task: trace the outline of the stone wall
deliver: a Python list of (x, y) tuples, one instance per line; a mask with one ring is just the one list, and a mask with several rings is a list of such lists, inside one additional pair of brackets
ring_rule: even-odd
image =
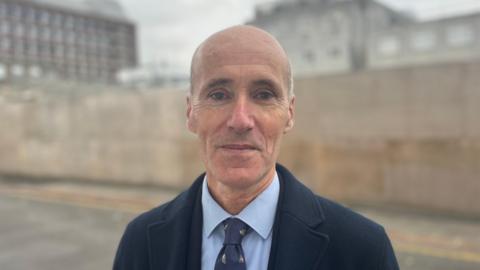
[[(480, 77), (480, 63), (468, 63), (377, 71), (304, 79), (296, 82), (297, 111), (295, 129), (285, 137), (280, 160), (315, 191), (328, 197), (352, 202), (390, 204), (480, 216), (480, 122), (477, 118), (480, 113)], [(117, 89), (77, 89), (39, 86), (35, 88), (14, 89), (2, 88), (0, 92), (0, 174), (38, 178), (76, 179), (84, 181), (112, 181), (121, 183), (152, 184), (178, 188), (186, 187), (202, 169), (196, 139), (185, 128), (185, 92), (176, 90), (132, 91)]]

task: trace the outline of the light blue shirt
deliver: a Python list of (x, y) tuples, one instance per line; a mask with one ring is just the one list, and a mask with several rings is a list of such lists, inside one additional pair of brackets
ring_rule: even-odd
[[(242, 245), (244, 252), (247, 270), (267, 270), (272, 240), (272, 232), (280, 189), (277, 173), (275, 173), (274, 178), (270, 185), (241, 211), (238, 215), (234, 216), (240, 219), (250, 226), (251, 230), (242, 240)], [(201, 262), (202, 266), (202, 270), (214, 270), (215, 263), (219, 252), (223, 246), (224, 236), (224, 231), (220, 225), (223, 220), (232, 216), (221, 207), (213, 198), (208, 190), (206, 176), (203, 181), (202, 192), (203, 225), (202, 240), (202, 257)]]

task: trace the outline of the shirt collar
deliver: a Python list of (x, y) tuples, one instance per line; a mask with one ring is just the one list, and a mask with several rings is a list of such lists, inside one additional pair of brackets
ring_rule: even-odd
[(204, 236), (210, 237), (212, 233), (219, 223), (220, 223), (227, 218), (232, 216), (222, 208), (213, 198), (210, 193), (208, 189), (207, 182), (207, 176), (205, 175), (202, 186), (202, 196), (201, 201), (202, 199), (203, 221), (203, 232)]
[[(246, 223), (264, 239), (267, 239), (272, 230), (278, 201), (280, 187), (277, 173), (275, 172), (274, 177), (270, 185), (251, 202), (237, 215), (235, 216)], [(207, 185), (207, 177), (205, 176), (202, 186), (202, 197), (203, 223), (203, 231), (205, 236), (209, 237), (218, 225), (224, 220), (232, 216), (227, 212), (214, 200), (209, 191)]]

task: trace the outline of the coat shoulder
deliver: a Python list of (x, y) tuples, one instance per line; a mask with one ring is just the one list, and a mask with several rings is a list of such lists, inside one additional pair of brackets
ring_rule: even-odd
[(149, 229), (155, 226), (167, 223), (171, 220), (183, 214), (185, 215), (187, 211), (193, 207), (194, 200), (202, 181), (196, 181), (189, 189), (181, 193), (172, 200), (141, 214), (136, 217), (127, 225), (119, 244), (114, 262), (113, 270), (142, 269), (148, 269), (148, 265), (151, 258), (148, 248), (149, 244)]
[(382, 226), (366, 217), (340, 204), (322, 197), (317, 196), (317, 202), (321, 205), (325, 217), (325, 221), (322, 225), (322, 231), (327, 233), (330, 239), (329, 252), (331, 255), (331, 260), (342, 261), (345, 254), (348, 254), (351, 260), (357, 262), (358, 269), (393, 269), (398, 270), (398, 266), (390, 240)]
[(322, 262), (325, 269), (367, 269), (398, 270), (398, 265), (390, 241), (383, 227), (377, 223), (362, 215), (338, 203), (326, 198), (316, 195), (307, 187), (295, 178), (287, 169), (280, 165), (277, 165), (277, 170), (283, 180), (284, 186), (284, 203), (282, 207), (282, 211), (305, 224), (318, 235), (322, 235), (328, 238), (328, 248), (326, 249), (325, 258)]
[(362, 235), (367, 236), (375, 237), (375, 235), (381, 234), (385, 233), (383, 227), (374, 221), (346, 207), (339, 203), (323, 197), (316, 195), (315, 194), (317, 202), (320, 206), (324, 215), (325, 220), (327, 220), (327, 223), (331, 223), (331, 229), (335, 232), (341, 231), (342, 233), (349, 234), (349, 232), (353, 232), (357, 236), (358, 232), (362, 232)]
[(173, 199), (161, 205), (140, 214), (131, 221), (127, 227), (142, 227), (146, 227), (150, 225), (163, 222), (173, 218), (180, 212), (188, 206), (188, 202), (189, 196), (188, 191), (184, 191), (177, 196)]
[(127, 232), (130, 226), (132, 229), (139, 228), (145, 229), (149, 226), (153, 226), (158, 223), (162, 223), (170, 220), (174, 218), (181, 213), (186, 210), (191, 210), (195, 201), (195, 199), (202, 184), (203, 180), (203, 175), (200, 175), (195, 181), (190, 188), (182, 192), (173, 199), (163, 204), (141, 214), (136, 217), (131, 221), (127, 227)]
[(141, 214), (135, 218), (127, 225), (119, 244), (115, 257), (113, 267), (114, 270), (140, 269), (148, 269), (149, 265), (150, 257), (148, 253), (148, 228), (153, 224), (160, 223), (175, 214), (175, 209), (180, 208), (184, 200), (186, 195), (183, 193), (171, 201)]

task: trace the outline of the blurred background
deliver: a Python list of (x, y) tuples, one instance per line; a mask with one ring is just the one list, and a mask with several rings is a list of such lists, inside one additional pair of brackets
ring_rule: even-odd
[(200, 0), (159, 1), (137, 0), (0, 0), (0, 269), (110, 269), (119, 239), (127, 222), (139, 213), (171, 199), (203, 171), (195, 137), (185, 129), (185, 98), (189, 83), (189, 63), (195, 47), (212, 33), (232, 25), (247, 24), (258, 26), (273, 34), (285, 48), (292, 62), (297, 100), (296, 126), (284, 139), (280, 161), (318, 194), (340, 201), (384, 225), (393, 243), (403, 270), (480, 269), (480, 110), (480, 1), (472, 0)]

